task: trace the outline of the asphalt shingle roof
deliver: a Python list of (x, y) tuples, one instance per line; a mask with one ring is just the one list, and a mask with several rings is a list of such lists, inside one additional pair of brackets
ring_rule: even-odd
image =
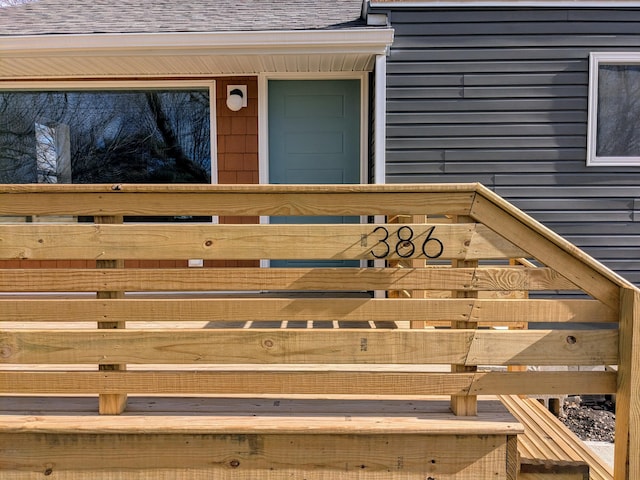
[(258, 31), (335, 29), (361, 27), (366, 26), (361, 17), (362, 0), (187, 0), (183, 2), (166, 0), (36, 0), (25, 4), (0, 8), (0, 36), (61, 34), (122, 33), (203, 32)]

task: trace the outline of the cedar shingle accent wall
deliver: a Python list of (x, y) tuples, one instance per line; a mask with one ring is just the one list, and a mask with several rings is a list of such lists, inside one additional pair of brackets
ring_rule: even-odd
[[(217, 80), (217, 99), (216, 103), (217, 117), (218, 176), (220, 184), (255, 184), (259, 183), (258, 172), (258, 108), (257, 79), (253, 77), (232, 77)], [(248, 85), (248, 106), (237, 112), (230, 111), (226, 105), (226, 94), (228, 85)]]
[[(227, 77), (216, 80), (217, 96), (216, 104), (218, 163), (218, 184), (259, 184), (258, 155), (258, 96), (257, 77)], [(227, 85), (247, 85), (248, 106), (237, 112), (230, 111), (226, 105)], [(253, 261), (205, 261), (205, 266), (224, 267), (243, 267), (258, 266), (259, 262)], [(220, 217), (219, 223), (258, 223), (259, 219), (255, 217)]]

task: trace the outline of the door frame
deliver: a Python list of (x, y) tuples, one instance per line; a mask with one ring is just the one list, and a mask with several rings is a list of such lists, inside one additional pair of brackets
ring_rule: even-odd
[[(268, 98), (268, 80), (340, 80), (351, 79), (360, 80), (360, 183), (368, 183), (368, 131), (369, 125), (368, 116), (368, 101), (369, 91), (368, 72), (315, 72), (311, 73), (261, 73), (258, 77), (258, 140), (259, 184), (269, 184), (269, 159)], [(267, 269), (270, 265), (270, 260), (260, 260), (260, 266)], [(269, 224), (269, 216), (260, 216), (260, 224)], [(362, 217), (360, 221), (365, 223), (366, 219)]]
[[(369, 89), (367, 72), (317, 72), (293, 74), (289, 73), (263, 73), (258, 76), (258, 128), (259, 146), (258, 150), (259, 172), (259, 184), (269, 184), (269, 156), (268, 99), (268, 80), (343, 80), (347, 79), (360, 80), (360, 183), (369, 183), (368, 178), (368, 101)], [(261, 223), (268, 223), (268, 221), (261, 219)]]

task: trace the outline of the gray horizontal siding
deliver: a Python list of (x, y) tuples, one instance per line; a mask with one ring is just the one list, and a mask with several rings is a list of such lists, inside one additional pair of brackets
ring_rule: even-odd
[(480, 125), (485, 124), (525, 124), (529, 123), (549, 125), (551, 123), (576, 123), (582, 126), (587, 119), (587, 112), (579, 110), (566, 110), (547, 112), (543, 111), (531, 112), (520, 111), (512, 112), (493, 112), (489, 115), (485, 112), (438, 112), (422, 113), (418, 112), (404, 113), (389, 113), (387, 117), (389, 123), (395, 126), (408, 125), (425, 125), (434, 124), (438, 125), (449, 124), (455, 125), (468, 124)]
[[(401, 63), (394, 63), (389, 65), (387, 70), (391, 75), (404, 74), (402, 75), (421, 74), (434, 74), (450, 72), (452, 67), (461, 72), (486, 73), (504, 72), (504, 64), (501, 62), (476, 62), (472, 61), (462, 62), (433, 62), (427, 63), (406, 61)], [(523, 72), (528, 73), (533, 69), (536, 71), (558, 71), (561, 67), (563, 72), (584, 71), (587, 67), (587, 60), (564, 61), (560, 59), (558, 60), (541, 60), (519, 61), (511, 61), (509, 65), (510, 72)]]
[(515, 35), (507, 35), (498, 38), (497, 33), (484, 37), (465, 35), (452, 35), (439, 37), (418, 35), (402, 37), (395, 36), (394, 45), (400, 48), (420, 48), (426, 40), (434, 48), (464, 48), (468, 46), (470, 38), (474, 40), (474, 46), (498, 48), (504, 45), (514, 48), (541, 47), (552, 43), (560, 47), (576, 47), (590, 48), (596, 39), (601, 47), (619, 47), (623, 48), (633, 44), (636, 39), (634, 34), (604, 35), (600, 33), (592, 35), (528, 35), (519, 36)]
[(583, 97), (555, 98), (550, 97), (538, 98), (504, 98), (482, 99), (465, 98), (432, 100), (411, 96), (411, 92), (417, 93), (417, 89), (397, 89), (388, 89), (387, 94), (389, 95), (387, 107), (389, 113), (402, 112), (447, 112), (454, 111), (463, 112), (542, 111), (547, 112), (569, 110), (586, 110)]
[[(429, 54), (435, 62), (457, 61), (461, 62), (468, 61), (475, 61), (479, 58), (475, 55), (481, 55), (489, 61), (512, 61), (521, 62), (525, 60), (542, 60), (583, 59), (580, 55), (584, 48), (562, 48), (556, 47), (552, 50), (538, 47), (521, 47), (479, 48), (475, 45), (472, 52), (467, 48), (438, 50), (430, 43)], [(419, 62), (424, 59), (424, 50), (418, 47), (414, 49), (396, 49), (392, 46), (393, 60), (404, 62)], [(398, 38), (396, 29), (396, 39)]]
[(640, 51), (640, 9), (534, 8), (503, 9), (441, 8), (387, 8), (396, 35), (387, 63), (387, 181), (391, 183), (432, 182), (482, 182), (631, 281), (640, 284), (640, 167), (586, 167), (586, 146), (588, 94), (588, 58), (591, 51)]
[[(392, 149), (415, 148), (432, 148), (437, 147), (447, 149), (460, 149), (477, 147), (482, 148), (494, 147), (510, 148), (514, 147), (523, 148), (537, 148), (554, 147), (558, 148), (575, 147), (579, 147), (584, 145), (584, 136), (579, 135), (575, 136), (545, 136), (537, 137), (530, 135), (526, 131), (522, 131), (522, 136), (500, 136), (490, 137), (486, 136), (466, 137), (451, 137), (447, 136), (435, 137), (390, 137), (387, 143), (388, 147)], [(523, 152), (518, 157), (522, 158)]]

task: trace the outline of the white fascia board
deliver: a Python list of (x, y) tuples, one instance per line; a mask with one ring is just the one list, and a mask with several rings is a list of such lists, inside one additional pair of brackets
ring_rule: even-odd
[(370, 6), (376, 8), (384, 8), (388, 9), (397, 8), (427, 8), (450, 7), (533, 7), (556, 8), (636, 8), (640, 7), (640, 1), (612, 0), (605, 1), (601, 0), (561, 0), (557, 1), (549, 0), (524, 0), (520, 1), (516, 0), (459, 0), (409, 1), (398, 0), (370, 0)]
[(171, 52), (189, 52), (201, 54), (257, 54), (316, 53), (361, 53), (382, 54), (386, 52), (393, 41), (393, 28), (380, 28), (376, 29), (281, 31), (194, 33), (110, 34), (46, 35), (24, 36), (0, 36), (0, 51), (3, 55), (50, 54), (84, 54), (82, 52), (103, 54), (116, 52), (141, 53), (148, 55)]

